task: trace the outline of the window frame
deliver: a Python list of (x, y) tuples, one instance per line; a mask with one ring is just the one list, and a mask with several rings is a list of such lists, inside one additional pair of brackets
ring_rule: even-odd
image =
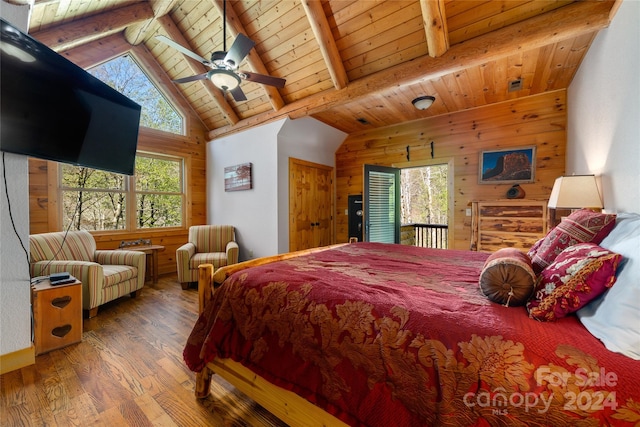
[[(124, 175), (124, 188), (120, 190), (114, 189), (107, 190), (101, 189), (83, 189), (81, 190), (97, 193), (111, 193), (116, 192), (125, 194), (125, 228), (121, 229), (88, 230), (92, 233), (108, 234), (127, 233), (148, 233), (184, 229), (187, 227), (187, 211), (186, 207), (187, 201), (187, 187), (186, 174), (188, 159), (182, 156), (162, 154), (138, 150), (135, 157), (145, 157), (178, 162), (180, 167), (179, 173), (179, 177), (181, 192), (162, 192), (140, 191), (136, 190), (136, 175)], [(137, 207), (136, 203), (138, 194), (179, 195), (181, 202), (181, 225), (161, 227), (138, 228)], [(66, 229), (64, 222), (64, 193), (67, 192), (79, 191), (81, 189), (74, 187), (63, 187), (62, 182), (63, 173), (62, 169), (65, 164), (58, 162), (57, 172), (58, 208), (58, 230)], [(76, 165), (69, 165), (72, 166), (81, 167)]]

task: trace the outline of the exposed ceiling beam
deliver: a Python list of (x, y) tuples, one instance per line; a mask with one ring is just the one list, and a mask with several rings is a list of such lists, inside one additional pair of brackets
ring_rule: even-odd
[(117, 33), (98, 40), (94, 40), (81, 46), (79, 46), (59, 53), (80, 67), (86, 70), (118, 56), (125, 54), (131, 49), (131, 45), (122, 37), (121, 33)]
[[(226, 8), (226, 20), (230, 30), (234, 38), (240, 33), (247, 34), (243, 26), (231, 5)], [(254, 48), (249, 53), (246, 58), (247, 63), (252, 72), (262, 74), (269, 75), (269, 73), (260, 57)], [(259, 85), (264, 89), (274, 110), (279, 111), (285, 104), (283, 99), (276, 87), (268, 85)], [(221, 17), (224, 15), (224, 5), (223, 0), (211, 0), (213, 5), (215, 6)]]
[(348, 82), (348, 77), (341, 57), (321, 3), (319, 0), (303, 0), (302, 4), (318, 44), (334, 85), (335, 89), (341, 89), (347, 86)]
[(449, 42), (444, 0), (420, 0), (421, 12), (422, 10), (423, 23), (425, 30), (429, 56), (436, 57), (443, 55), (449, 49)]
[(604, 2), (577, 2), (519, 23), (508, 26), (453, 46), (442, 56), (433, 59), (428, 55), (351, 82), (346, 88), (339, 90), (331, 89), (296, 102), (289, 104), (278, 113), (268, 112), (242, 120), (235, 125), (216, 129), (209, 132), (209, 139), (214, 139), (223, 135), (233, 133), (276, 118), (288, 116), (294, 119), (311, 115), (376, 94), (380, 94), (400, 86), (408, 86), (439, 78), (445, 75), (460, 71), (466, 68), (507, 57), (515, 52), (522, 52), (601, 30), (609, 25), (611, 4)]
[(155, 18), (158, 18), (167, 14), (171, 11), (178, 1), (179, 0), (150, 0), (150, 4), (154, 14), (154, 18), (129, 26), (125, 30), (125, 39), (132, 45), (137, 45), (143, 42), (148, 36), (148, 32), (151, 28)]
[(127, 26), (145, 21), (149, 19), (153, 18), (153, 11), (149, 4), (145, 2), (130, 5), (66, 23), (55, 27), (34, 33), (32, 36), (52, 49), (56, 51), (63, 51), (110, 35), (124, 30)]
[[(214, 101), (217, 106), (230, 124), (234, 124), (238, 123), (239, 119), (237, 115), (220, 90), (214, 87), (212, 83), (207, 79), (197, 81), (196, 84), (202, 85), (208, 94)], [(191, 46), (168, 14), (158, 18), (157, 21), (170, 39), (188, 49), (192, 50)], [(176, 55), (182, 55), (187, 63), (189, 69), (193, 75), (203, 74), (209, 71), (207, 67), (201, 63), (181, 53), (176, 51)]]

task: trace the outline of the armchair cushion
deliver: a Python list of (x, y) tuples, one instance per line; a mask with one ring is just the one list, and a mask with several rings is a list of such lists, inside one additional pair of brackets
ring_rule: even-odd
[(226, 247), (228, 242), (235, 241), (235, 231), (233, 226), (219, 225), (202, 225), (200, 226), (192, 226), (189, 230), (189, 241), (195, 245), (196, 251), (197, 253), (220, 252), (226, 252)]

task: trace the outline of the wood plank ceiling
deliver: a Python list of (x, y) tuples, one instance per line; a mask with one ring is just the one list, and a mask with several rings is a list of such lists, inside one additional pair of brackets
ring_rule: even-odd
[[(223, 0), (36, 0), (30, 20), (30, 34), (85, 68), (130, 51), (173, 99), (193, 110), (208, 130), (211, 139), (279, 118), (311, 116), (345, 132), (352, 133), (436, 115), (440, 115), (568, 87), (596, 33), (608, 25), (621, 0), (583, 1), (512, 0), (500, 1), (462, 0), (243, 0), (226, 2), (226, 44), (229, 48), (239, 32), (256, 42), (240, 69), (287, 79), (283, 89), (246, 81), (240, 84), (248, 99), (238, 102), (206, 80), (177, 85), (172, 80), (206, 72), (208, 68), (154, 38), (163, 34), (207, 59), (213, 51), (223, 51)], [(432, 107), (423, 111), (414, 108), (411, 100), (424, 94), (436, 97)], [(515, 80), (521, 80), (521, 88), (509, 90)]]

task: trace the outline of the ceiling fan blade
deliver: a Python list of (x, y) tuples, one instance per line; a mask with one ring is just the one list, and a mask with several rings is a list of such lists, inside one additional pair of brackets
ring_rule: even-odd
[(175, 42), (167, 37), (162, 35), (159, 35), (154, 38), (170, 46), (184, 54), (206, 65), (210, 65), (210, 61), (191, 51), (179, 44)]
[(239, 75), (246, 80), (258, 83), (274, 86), (281, 88), (285, 86), (286, 80), (281, 78), (250, 72), (240, 71)]
[(239, 85), (237, 87), (229, 91), (232, 95), (235, 101), (245, 101), (247, 100), (246, 96)]
[(224, 62), (228, 65), (234, 69), (236, 69), (254, 46), (255, 44), (253, 41), (243, 34), (239, 33), (225, 57)]
[(184, 83), (207, 79), (208, 73), (203, 73), (203, 74), (186, 77), (174, 80), (172, 81), (179, 84)]

